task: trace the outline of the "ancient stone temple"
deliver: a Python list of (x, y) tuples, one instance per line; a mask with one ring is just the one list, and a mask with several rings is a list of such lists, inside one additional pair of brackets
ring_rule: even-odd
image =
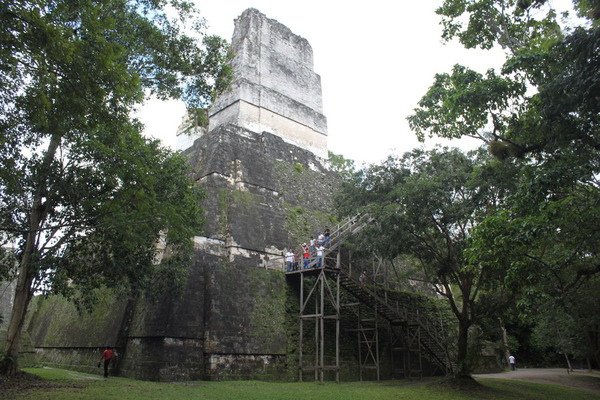
[(122, 375), (144, 379), (167, 380), (274, 377), (288, 375), (288, 353), (293, 352), (297, 314), (288, 322), (289, 291), (283, 272), (283, 249), (289, 247), (298, 248), (299, 244), (331, 224), (332, 194), (338, 181), (325, 167), (327, 129), (322, 110), (320, 77), (313, 70), (313, 53), (308, 42), (285, 27), (254, 9), (248, 9), (236, 20), (232, 43), (234, 78), (229, 90), (218, 99), (210, 111), (210, 127), (183, 153), (190, 159), (194, 179), (206, 190), (206, 226), (194, 239), (196, 251), (194, 264), (190, 266), (183, 295), (164, 294), (159, 302), (151, 302), (143, 298), (125, 300), (107, 296), (93, 314), (78, 316), (72, 308), (56, 299), (40, 302), (32, 313), (29, 329), (40, 359), (51, 363), (89, 368), (97, 357), (97, 347), (105, 345), (115, 346), (120, 355), (119, 371)]
[[(313, 71), (313, 54), (309, 43), (281, 24), (250, 8), (236, 20), (232, 43), (234, 78), (229, 90), (221, 95), (209, 112), (210, 128), (180, 142), (194, 143), (182, 153), (189, 159), (193, 178), (205, 191), (205, 228), (194, 237), (195, 253), (181, 293), (160, 293), (158, 301), (142, 296), (128, 299), (106, 290), (92, 314), (79, 315), (73, 306), (61, 298), (37, 299), (32, 306), (26, 328), (36, 350), (34, 361), (95, 372), (101, 346), (114, 346), (120, 356), (115, 372), (128, 377), (157, 380), (236, 379), (326, 379), (347, 380), (421, 376), (449, 370), (443, 341), (444, 331), (428, 320), (422, 299), (399, 292), (392, 293), (383, 286), (364, 287), (357, 277), (366, 265), (365, 259), (352, 269), (352, 261), (342, 242), (372, 220), (364, 213), (339, 222), (332, 216), (334, 194), (340, 179), (326, 168), (327, 128), (322, 108), (320, 77)], [(284, 271), (284, 248), (300, 251), (300, 244), (331, 227), (331, 241), (324, 253), (332, 256), (299, 270)], [(437, 314), (430, 320), (440, 322)], [(342, 269), (342, 258), (348, 261)]]

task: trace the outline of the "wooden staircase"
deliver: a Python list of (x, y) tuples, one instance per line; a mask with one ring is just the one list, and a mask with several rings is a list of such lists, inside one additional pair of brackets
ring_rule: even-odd
[[(305, 270), (287, 272), (287, 275), (305, 274), (309, 275), (324, 274), (339, 281), (339, 286), (352, 295), (361, 304), (374, 311), (376, 315), (388, 322), (397, 338), (402, 338), (402, 346), (396, 349), (410, 353), (418, 353), (419, 365), (421, 365), (420, 357), (422, 356), (443, 373), (451, 373), (453, 369), (444, 342), (444, 330), (440, 323), (435, 323), (434, 319), (422, 312), (404, 303), (390, 300), (378, 294), (386, 290), (376, 284), (361, 284), (350, 275), (340, 261), (339, 250), (344, 242), (373, 222), (373, 218), (367, 214), (358, 214), (343, 221), (331, 235), (324, 252), (324, 263), (318, 268), (318, 259), (312, 259)], [(404, 376), (422, 375), (420, 368), (410, 367), (404, 371)]]
[(447, 353), (444, 342), (440, 336), (442, 333), (439, 326), (434, 326), (429, 319), (418, 313), (418, 310), (410, 310), (405, 306), (398, 303), (392, 304), (385, 299), (379, 296), (366, 285), (362, 286), (343, 270), (333, 271), (326, 269), (327, 273), (336, 273), (340, 275), (340, 286), (355, 297), (358, 301), (373, 310), (380, 316), (389, 322), (392, 327), (398, 330), (402, 330), (403, 334), (409, 334), (413, 336), (412, 340), (423, 350), (423, 354), (427, 359), (446, 373), (452, 372), (452, 368)]

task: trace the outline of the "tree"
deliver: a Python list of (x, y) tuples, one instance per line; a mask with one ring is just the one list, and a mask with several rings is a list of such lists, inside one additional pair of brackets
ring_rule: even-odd
[(398, 159), (390, 158), (383, 164), (361, 172), (354, 185), (347, 187), (340, 197), (344, 201), (358, 201), (355, 205), (366, 207), (379, 223), (366, 235), (372, 239), (372, 248), (389, 259), (402, 255), (408, 255), (417, 259), (427, 281), (433, 285), (440, 296), (446, 299), (458, 323), (457, 351), (458, 377), (469, 376), (471, 368), (468, 351), (469, 329), (489, 313), (498, 313), (512, 300), (501, 284), (505, 272), (492, 264), (478, 264), (471, 259), (466, 251), (471, 240), (471, 233), (478, 223), (495, 210), (512, 188), (512, 175), (516, 169), (495, 160), (488, 160), (483, 151), (466, 155), (457, 150), (437, 149), (429, 152), (415, 150)]
[(338, 174), (341, 179), (344, 180), (350, 179), (355, 171), (355, 166), (353, 160), (344, 158), (343, 156), (329, 151), (328, 154), (328, 161), (330, 166), (330, 170)]
[[(592, 234), (600, 220), (600, 209), (596, 206), (600, 200), (598, 191), (583, 184), (568, 192), (558, 195), (556, 199), (541, 201), (534, 196), (535, 190), (531, 190), (527, 198), (518, 189), (512, 201), (504, 209), (489, 217), (475, 230), (470, 250), (472, 257), (480, 262), (504, 266), (508, 272), (505, 283), (516, 295), (520, 313), (525, 320), (539, 322), (537, 330), (547, 331), (548, 321), (562, 321), (561, 333), (578, 331), (578, 334), (562, 334), (560, 338), (556, 334), (544, 343), (552, 343), (564, 353), (584, 355), (599, 365), (597, 333), (599, 329), (597, 297), (591, 288), (597, 287), (599, 257), (597, 249), (600, 244), (598, 235)], [(579, 338), (567, 346), (566, 342), (571, 338)], [(564, 326), (569, 320), (572, 326)], [(570, 319), (562, 318), (569, 314)]]
[[(178, 1), (110, 0), (99, 2), (8, 0), (0, 4), (0, 81), (4, 83), (0, 96), (0, 227), (3, 239), (16, 244), (16, 264), (2, 263), (4, 272), (16, 268), (17, 284), (12, 316), (9, 324), (2, 371), (10, 374), (16, 370), (20, 333), (28, 304), (35, 292), (63, 294), (83, 305), (93, 303), (94, 288), (102, 286), (132, 288), (142, 287), (151, 274), (177, 275), (189, 258), (192, 237), (201, 221), (197, 190), (187, 176), (186, 160), (141, 135), (142, 125), (131, 117), (133, 108), (151, 93), (163, 98), (183, 96), (191, 107), (205, 107), (215, 93), (225, 85), (230, 72), (223, 64), (227, 57), (225, 42), (215, 37), (198, 38), (204, 24), (190, 4)], [(155, 263), (157, 241), (162, 238), (168, 246), (167, 262), (159, 265)]]
[[(437, 11), (442, 17), (444, 40), (457, 39), (467, 48), (499, 46), (506, 50), (507, 58), (500, 72), (490, 71), (484, 76), (462, 66), (455, 66), (451, 73), (437, 74), (433, 85), (423, 97), (409, 122), (420, 138), (430, 135), (449, 137), (476, 136), (487, 142), (489, 151), (498, 158), (524, 165), (516, 183), (517, 189), (497, 213), (486, 218), (474, 231), (470, 254), (477, 262), (504, 266), (508, 272), (507, 284), (520, 291), (522, 312), (534, 315), (553, 309), (548, 302), (568, 313), (567, 305), (600, 271), (597, 249), (600, 239), (597, 229), (600, 193), (598, 181), (600, 153), (600, 31), (598, 23), (600, 4), (597, 0), (573, 2), (575, 11), (589, 21), (578, 25), (562, 25), (548, 1), (498, 0), (446, 0)], [(594, 307), (588, 307), (590, 319), (596, 311)], [(540, 295), (547, 300), (539, 302)]]

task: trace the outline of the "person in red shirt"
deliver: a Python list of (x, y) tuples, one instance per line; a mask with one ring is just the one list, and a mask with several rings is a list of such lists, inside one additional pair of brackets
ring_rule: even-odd
[(108, 367), (114, 355), (112, 348), (107, 346), (103, 352), (101, 356), (101, 361), (100, 359), (101, 364), (103, 361), (104, 367), (104, 377), (107, 378), (108, 376)]
[(309, 247), (306, 243), (302, 243), (301, 248), (302, 248), (303, 258), (303, 267), (304, 269), (308, 268), (309, 262), (310, 252)]

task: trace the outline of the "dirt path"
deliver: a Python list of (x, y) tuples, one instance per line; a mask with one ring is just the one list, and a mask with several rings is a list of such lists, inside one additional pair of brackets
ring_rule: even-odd
[(474, 375), (475, 378), (486, 378), (513, 379), (546, 384), (554, 384), (584, 390), (595, 394), (600, 395), (600, 372), (596, 371), (590, 372), (586, 370), (576, 370), (568, 374), (566, 369), (551, 368), (545, 369), (529, 368), (527, 369), (519, 369), (514, 371), (499, 373)]

